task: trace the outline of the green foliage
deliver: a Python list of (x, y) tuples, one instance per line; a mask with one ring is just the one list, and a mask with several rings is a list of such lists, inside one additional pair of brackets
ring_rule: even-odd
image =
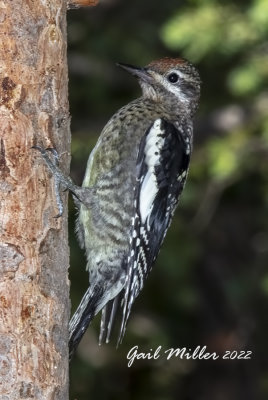
[(221, 60), (225, 62), (235, 57), (239, 60), (227, 76), (227, 83), (231, 92), (235, 95), (241, 95), (253, 93), (268, 81), (268, 55), (267, 48), (263, 47), (267, 39), (268, 25), (268, 5), (266, 0), (259, 0), (248, 4), (244, 4), (243, 7), (228, 2), (224, 4), (220, 1), (200, 1), (192, 2), (181, 9), (164, 25), (161, 31), (161, 36), (165, 44), (173, 50), (183, 50), (185, 57), (197, 62), (207, 58), (211, 63), (214, 59), (218, 64)]

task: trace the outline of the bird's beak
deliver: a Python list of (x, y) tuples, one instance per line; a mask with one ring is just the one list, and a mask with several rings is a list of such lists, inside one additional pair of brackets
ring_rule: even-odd
[(127, 64), (121, 63), (117, 63), (116, 65), (122, 68), (130, 73), (139, 79), (148, 83), (149, 83), (152, 81), (152, 77), (149, 72), (147, 68), (134, 66)]

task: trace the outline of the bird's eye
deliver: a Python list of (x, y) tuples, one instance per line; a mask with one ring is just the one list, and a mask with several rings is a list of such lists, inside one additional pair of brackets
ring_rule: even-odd
[(168, 78), (169, 82), (174, 83), (176, 83), (177, 82), (179, 78), (177, 74), (175, 73), (170, 73), (172, 74), (168, 75)]

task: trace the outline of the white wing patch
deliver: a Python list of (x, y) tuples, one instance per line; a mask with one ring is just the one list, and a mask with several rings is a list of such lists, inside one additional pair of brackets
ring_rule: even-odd
[(159, 164), (160, 155), (160, 151), (163, 145), (164, 141), (163, 136), (165, 130), (161, 130), (161, 119), (157, 119), (154, 123), (147, 136), (144, 150), (145, 152), (145, 162), (148, 168), (148, 170), (145, 176), (141, 186), (139, 203), (140, 203), (140, 214), (142, 223), (144, 224), (152, 209), (154, 200), (158, 190), (157, 186), (157, 182), (155, 172), (155, 166)]
[(156, 258), (170, 223), (186, 178), (189, 162), (189, 156), (188, 152), (191, 148), (191, 143), (184, 140), (185, 127), (180, 125), (176, 126), (164, 119), (158, 118), (146, 132), (141, 142), (136, 164), (136, 184), (134, 188), (134, 203), (135, 215), (132, 219), (132, 235), (130, 235), (130, 246), (128, 254), (127, 275), (124, 297), (122, 302), (123, 312), (118, 344), (122, 341), (131, 309), (134, 301), (140, 292)]

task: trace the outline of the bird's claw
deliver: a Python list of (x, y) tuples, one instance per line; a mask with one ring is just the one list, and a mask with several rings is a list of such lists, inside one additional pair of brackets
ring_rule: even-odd
[[(33, 148), (31, 149), (35, 149), (41, 152), (42, 157), (46, 163), (47, 166), (53, 174), (54, 178), (55, 193), (57, 205), (59, 212), (54, 218), (56, 219), (62, 216), (63, 214), (63, 203), (60, 194), (60, 187), (62, 179), (62, 174), (58, 167), (59, 165), (59, 156), (57, 150), (53, 148), (48, 148), (44, 149), (43, 147), (36, 145), (31, 147)], [(53, 159), (49, 158), (48, 152), (52, 153)]]
[(46, 162), (48, 158), (47, 153), (48, 152), (52, 153), (53, 157), (53, 161), (54, 165), (59, 166), (59, 155), (56, 149), (54, 148), (49, 148), (51, 147), (46, 148), (46, 149), (40, 146), (36, 145), (34, 146), (33, 146), (30, 148), (38, 150), (41, 154), (43, 158), (44, 158)]
[(57, 151), (53, 148), (44, 148), (40, 146), (34, 146), (31, 148), (38, 150), (41, 154), (47, 166), (53, 174), (54, 180), (56, 201), (58, 206), (59, 212), (54, 218), (59, 218), (63, 213), (63, 203), (60, 196), (60, 190), (62, 191), (69, 190), (78, 201), (88, 207), (90, 206), (89, 200), (91, 195), (91, 188), (81, 187), (75, 185), (70, 177), (64, 175), (58, 166), (59, 162), (59, 156)]
[(55, 165), (59, 166), (59, 155), (56, 149), (54, 148), (46, 148), (46, 152), (47, 151), (51, 152), (54, 158)]

